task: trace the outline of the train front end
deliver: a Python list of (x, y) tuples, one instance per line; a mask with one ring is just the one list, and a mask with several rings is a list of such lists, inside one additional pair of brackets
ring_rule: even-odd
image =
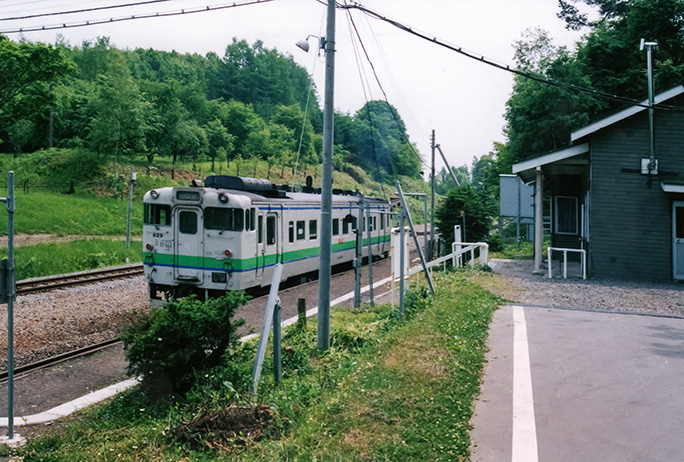
[(246, 197), (214, 189), (198, 187), (168, 187), (149, 191), (144, 195), (143, 254), (145, 274), (148, 281), (150, 301), (155, 304), (194, 294), (202, 300), (223, 294), (228, 290), (242, 289), (239, 275), (245, 229), (253, 228), (253, 219), (251, 215), (250, 200)]

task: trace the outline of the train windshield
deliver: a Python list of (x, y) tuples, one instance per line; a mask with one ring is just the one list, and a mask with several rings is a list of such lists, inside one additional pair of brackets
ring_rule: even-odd
[(144, 224), (167, 226), (171, 225), (171, 209), (169, 205), (153, 204), (144, 204)]
[(226, 231), (244, 231), (244, 210), (237, 208), (228, 208), (206, 207), (204, 211), (204, 229)]

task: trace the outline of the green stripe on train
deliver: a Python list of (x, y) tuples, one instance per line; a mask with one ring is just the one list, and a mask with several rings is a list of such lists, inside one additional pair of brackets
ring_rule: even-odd
[[(220, 271), (230, 269), (238, 271), (245, 271), (253, 269), (257, 267), (257, 257), (252, 257), (243, 259), (219, 257), (191, 256), (143, 252), (144, 261), (167, 266), (182, 266)], [(283, 262), (287, 263), (308, 258), (318, 257), (321, 248), (317, 246), (304, 249), (300, 249), (286, 252), (283, 255)], [(353, 250), (356, 244), (354, 240), (340, 243), (332, 244), (332, 251), (336, 252), (349, 250)], [(277, 254), (268, 254), (263, 257), (266, 261), (258, 261), (258, 266), (267, 265), (272, 265), (277, 263)], [(379, 236), (371, 239), (374, 245), (391, 240), (388, 236)], [(368, 246), (368, 239), (364, 239), (364, 246)]]

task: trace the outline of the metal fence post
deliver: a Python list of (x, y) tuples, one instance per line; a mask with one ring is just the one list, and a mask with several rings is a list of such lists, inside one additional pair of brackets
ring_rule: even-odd
[(276, 304), (279, 304), (278, 297), (278, 293), (283, 267), (282, 263), (277, 263), (274, 268), (273, 277), (264, 317), (264, 321), (260, 338), (257, 350), (257, 355), (253, 371), (253, 394), (256, 395), (258, 390), (258, 386), (265, 356), (266, 349)]
[(354, 308), (359, 308), (361, 305), (361, 282), (362, 260), (363, 222), (364, 211), (363, 208), (363, 196), (361, 196), (358, 206), (359, 206), (356, 230), (356, 254), (354, 262), (355, 268), (355, 285)]
[(274, 362), (274, 380), (277, 385), (282, 381), (282, 369), (281, 346), (281, 307), (279, 303), (276, 303), (274, 307), (273, 330), (273, 340)]
[(367, 224), (368, 252), (368, 268), (369, 274), (370, 304), (373, 308), (374, 304), (374, 300), (373, 277), (373, 266), (372, 243), (372, 232), (371, 230), (372, 226), (371, 207), (370, 203), (367, 203)]
[(403, 321), (404, 307), (404, 284), (405, 286), (404, 278), (405, 266), (404, 268), (405, 256), (405, 212), (402, 206), (400, 222), (400, 266), (399, 277), (400, 281), (399, 288), (399, 319)]
[(13, 424), (14, 416), (14, 338), (13, 319), (14, 321), (13, 308), (14, 301), (16, 294), (15, 281), (14, 247), (13, 242), (15, 201), (14, 192), (14, 174), (11, 170), (8, 175), (8, 198), (0, 198), (0, 202), (5, 203), (8, 213), (8, 254), (6, 274), (6, 291), (7, 293), (6, 302), (8, 306), (8, 360), (7, 364), (8, 380), (8, 437), (10, 440), (14, 439), (14, 426)]

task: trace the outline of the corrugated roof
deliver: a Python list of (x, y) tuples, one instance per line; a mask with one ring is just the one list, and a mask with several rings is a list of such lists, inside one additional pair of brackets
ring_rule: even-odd
[(583, 144), (552, 152), (548, 154), (522, 161), (512, 165), (512, 170), (515, 175), (525, 171), (563, 160), (589, 152), (589, 146), (588, 142)]
[[(585, 126), (571, 133), (571, 142), (573, 143), (595, 132), (627, 118), (638, 113), (646, 110), (647, 108), (643, 106), (639, 106), (635, 105), (612, 115)], [(654, 96), (654, 103), (658, 104), (684, 93), (684, 86), (679, 86)], [(648, 100), (644, 100), (641, 104), (648, 105)]]

